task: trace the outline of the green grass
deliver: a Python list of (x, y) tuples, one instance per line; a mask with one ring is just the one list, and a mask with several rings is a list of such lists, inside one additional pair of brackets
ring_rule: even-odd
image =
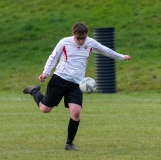
[(5, 156), (7, 160), (42, 160), (46, 159), (50, 160), (64, 160), (68, 159), (73, 160), (75, 159), (80, 160), (98, 159), (105, 160), (156, 160), (161, 159), (160, 147), (161, 139), (160, 131), (161, 132), (160, 124), (161, 118), (160, 116), (161, 112), (160, 108), (161, 100), (158, 92), (123, 92), (116, 94), (100, 94), (96, 93), (88, 95), (84, 93), (84, 99), (83, 108), (81, 116), (81, 121), (77, 135), (74, 142), (79, 151), (77, 152), (64, 151), (63, 147), (66, 140), (66, 134), (69, 117), (69, 113), (68, 109), (64, 109), (62, 101), (58, 107), (53, 109), (51, 113), (47, 114), (41, 113), (30, 95), (11, 94), (1, 94), (0, 97), (1, 104), (0, 123), (1, 121), (0, 130), (0, 159), (4, 159)]
[[(93, 0), (84, 0), (80, 1), (68, 0), (53, 0), (55, 1), (47, 0), (43, 1), (41, 0), (31, 1), (23, 0), (7, 0), (3, 1), (0, 1), (0, 29), (1, 33), (0, 40), (0, 57), (1, 81), (0, 90), (4, 92), (20, 93), (23, 87), (30, 84), (38, 83), (37, 77), (42, 73), (46, 60), (59, 40), (65, 36), (71, 36), (71, 28), (73, 24), (79, 21), (85, 22), (89, 27), (89, 36), (94, 37), (93, 32), (96, 27), (115, 27), (115, 35), (116, 51), (125, 54), (131, 55), (133, 61), (127, 62), (116, 62), (117, 82), (118, 91), (127, 90), (139, 91), (142, 90), (161, 90), (161, 84), (160, 82), (161, 78), (160, 74), (161, 64), (160, 53), (161, 35), (160, 24), (161, 1), (144, 0), (140, 1), (141, 0), (113, 0), (109, 1), (105, 0), (101, 0), (97, 1)], [(86, 75), (95, 78), (94, 56), (90, 56), (89, 62)]]

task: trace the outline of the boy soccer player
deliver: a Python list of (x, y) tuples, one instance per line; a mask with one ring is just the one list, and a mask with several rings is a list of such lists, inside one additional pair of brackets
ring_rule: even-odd
[(131, 59), (129, 55), (123, 55), (116, 52), (107, 47), (102, 45), (98, 42), (92, 38), (88, 37), (88, 27), (84, 24), (79, 22), (75, 24), (72, 28), (72, 36), (61, 39), (56, 46), (52, 53), (49, 57), (44, 68), (43, 73), (39, 76), (39, 80), (43, 83), (48, 76), (49, 76), (52, 70), (56, 64), (58, 59), (60, 58), (59, 62), (57, 65), (53, 75), (48, 83), (45, 95), (40, 92), (40, 85), (27, 86), (23, 91), (24, 94), (30, 94), (32, 95), (40, 110), (45, 113), (49, 113), (53, 107), (58, 105), (62, 98), (64, 97), (64, 104), (66, 108), (69, 108), (70, 112), (70, 117), (68, 127), (68, 131), (67, 140), (65, 144), (65, 150), (77, 150), (73, 144), (74, 139), (80, 122), (80, 116), (82, 105), (82, 100), (83, 98), (82, 93), (79, 88), (79, 82), (84, 78), (87, 64), (90, 53), (99, 53), (111, 58), (119, 60), (129, 60)]

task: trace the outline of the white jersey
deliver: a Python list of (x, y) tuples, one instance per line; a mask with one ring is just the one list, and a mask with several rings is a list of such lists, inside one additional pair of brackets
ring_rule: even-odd
[(119, 60), (123, 60), (124, 56), (104, 46), (92, 38), (87, 37), (85, 42), (84, 44), (80, 46), (75, 42), (74, 37), (75, 36), (70, 36), (72, 37), (66, 37), (59, 41), (52, 53), (49, 57), (44, 68), (43, 74), (44, 73), (48, 76), (50, 75), (51, 71), (54, 67), (56, 64), (58, 59), (60, 58), (55, 70), (54, 73), (55, 74), (66, 80), (79, 84), (80, 81), (84, 78), (89, 56), (90, 56), (91, 51), (93, 53), (99, 53), (105, 56), (115, 59)]

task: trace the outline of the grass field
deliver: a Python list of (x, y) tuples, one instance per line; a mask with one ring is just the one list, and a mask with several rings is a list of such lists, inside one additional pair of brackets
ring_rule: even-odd
[(40, 112), (33, 100), (29, 95), (16, 95), (2, 94), (0, 95), (1, 107), (0, 118), (1, 116), (0, 135), (0, 159), (15, 160), (84, 160), (95, 160), (99, 159), (104, 160), (156, 160), (161, 159), (160, 147), (161, 139), (161, 129), (160, 125), (161, 119), (161, 111), (160, 109), (161, 101), (159, 93), (155, 92), (122, 92), (117, 94), (100, 94), (96, 93), (88, 95), (84, 94), (84, 102), (79, 130), (75, 140), (75, 144), (79, 151), (74, 152), (66, 151), (63, 149), (66, 138), (66, 134), (69, 117), (68, 109), (63, 108), (63, 102), (49, 114), (45, 114)]

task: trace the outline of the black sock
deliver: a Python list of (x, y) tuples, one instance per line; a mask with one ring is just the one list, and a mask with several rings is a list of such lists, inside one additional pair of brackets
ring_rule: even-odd
[(68, 128), (68, 133), (67, 140), (66, 144), (72, 144), (73, 141), (77, 132), (77, 130), (79, 125), (80, 119), (79, 121), (75, 121), (71, 118), (70, 117)]
[(31, 95), (32, 95), (34, 99), (38, 106), (39, 108), (39, 104), (42, 99), (43, 99), (44, 95), (39, 92), (40, 91), (35, 90), (33, 91), (32, 91)]

